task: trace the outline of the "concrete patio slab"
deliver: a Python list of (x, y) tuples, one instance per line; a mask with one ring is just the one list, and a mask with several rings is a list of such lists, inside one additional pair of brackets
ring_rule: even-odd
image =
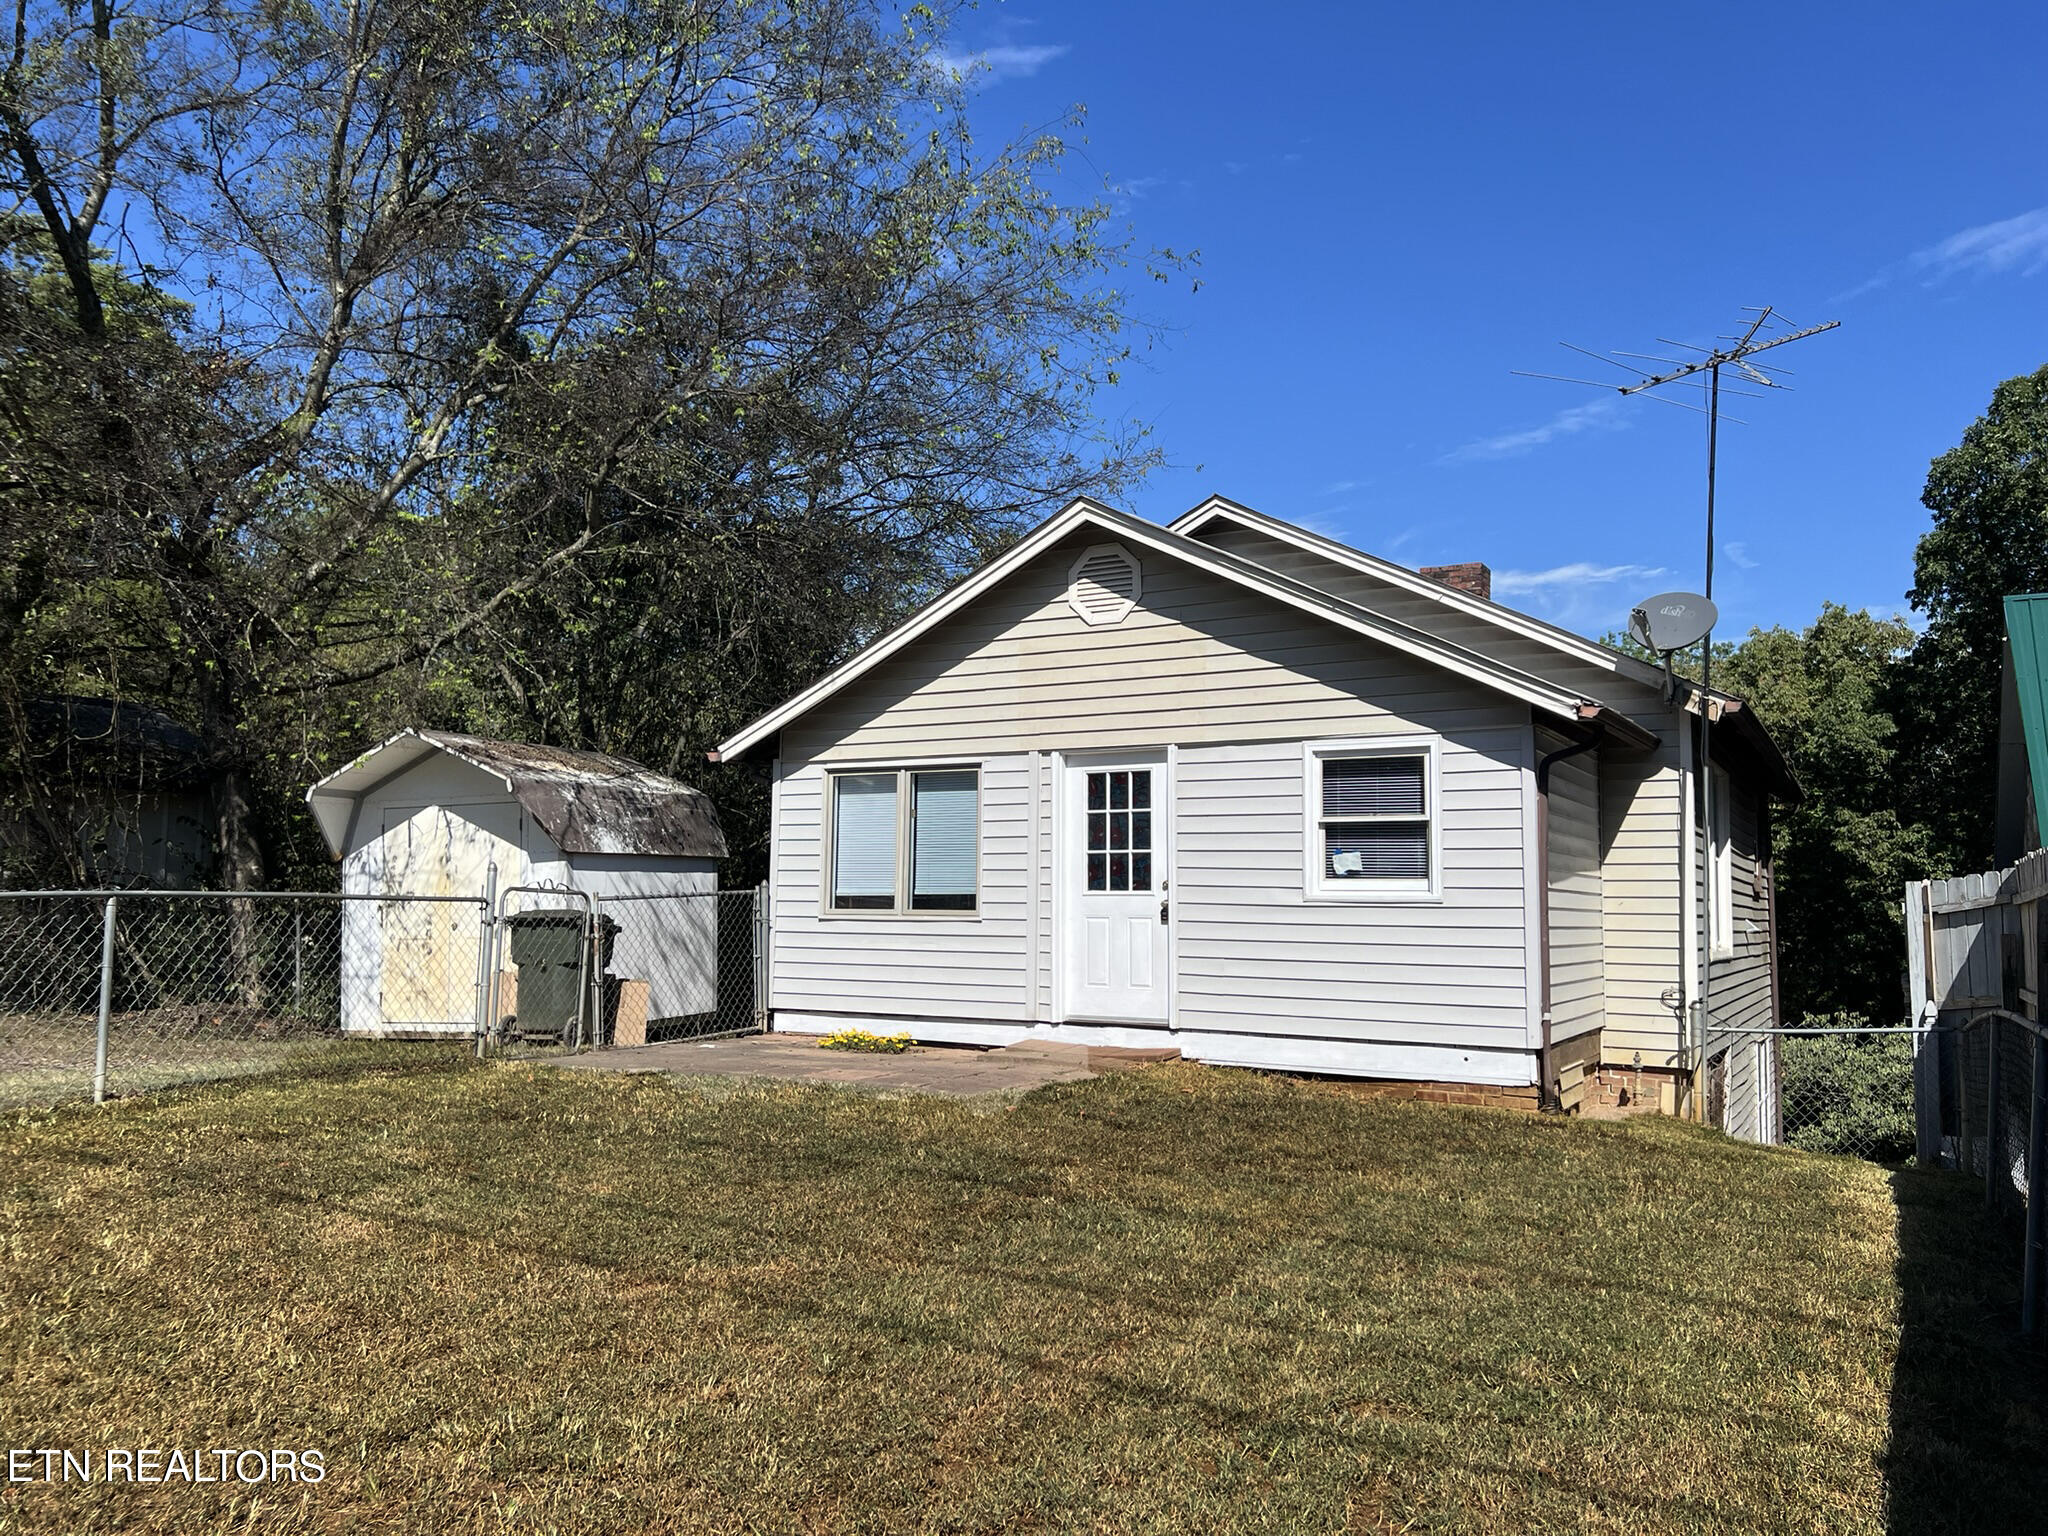
[(1099, 1073), (1175, 1057), (1178, 1051), (1110, 1051), (1048, 1041), (1029, 1041), (999, 1049), (916, 1045), (899, 1054), (869, 1054), (824, 1050), (813, 1036), (768, 1034), (708, 1042), (682, 1041), (599, 1051), (553, 1061), (560, 1069), (593, 1072), (758, 1077), (862, 1087), (874, 1091), (928, 1093), (964, 1097), (1003, 1092), (1023, 1092), (1052, 1083), (1086, 1080)]

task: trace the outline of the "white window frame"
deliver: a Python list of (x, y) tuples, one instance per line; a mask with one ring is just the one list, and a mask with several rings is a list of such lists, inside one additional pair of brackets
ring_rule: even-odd
[(1711, 952), (1715, 958), (1731, 958), (1735, 951), (1733, 896), (1733, 788), (1728, 769), (1710, 765), (1708, 776), (1710, 803), (1710, 831), (1707, 893)]
[[(984, 884), (983, 845), (986, 774), (980, 759), (937, 759), (908, 763), (834, 763), (824, 770), (820, 808), (820, 915), (830, 920), (934, 920), (979, 921), (982, 917)], [(955, 772), (972, 771), (975, 777), (974, 897), (972, 908), (916, 908), (911, 905), (910, 883), (913, 876), (912, 775), (925, 772)], [(893, 905), (886, 907), (839, 908), (834, 902), (837, 779), (850, 776), (874, 776), (896, 775), (896, 835), (895, 890)]]
[[(1316, 904), (1428, 904), (1442, 901), (1442, 856), (1441, 737), (1431, 734), (1393, 734), (1303, 742), (1302, 776), (1303, 889), (1305, 902)], [(1429, 876), (1424, 880), (1329, 881), (1323, 874), (1322, 763), (1331, 759), (1416, 756), (1424, 758), (1424, 821), (1427, 827)], [(1418, 818), (1391, 815), (1383, 820), (1407, 822)], [(1326, 819), (1352, 822), (1374, 818), (1346, 817)]]

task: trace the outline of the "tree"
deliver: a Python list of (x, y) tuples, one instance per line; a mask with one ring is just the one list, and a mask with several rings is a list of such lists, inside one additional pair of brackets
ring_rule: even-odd
[(1806, 630), (1754, 630), (1717, 671), (1731, 691), (1743, 695), (1779, 744), (1804, 791), (1804, 799), (1774, 819), (1781, 981), (1787, 1018), (1845, 1010), (1879, 1021), (1899, 1013), (1904, 952), (1899, 896), (1906, 881), (1926, 875), (1933, 856), (1927, 829), (1901, 817), (1895, 786), (1900, 734), (1887, 708), (1892, 671), (1915, 638), (1909, 625), (1829, 603)]
[[(687, 671), (702, 629), (675, 609), (715, 599), (738, 626), (709, 631), (751, 656), (761, 694), (796, 688), (906, 602), (980, 557), (1027, 513), (1086, 489), (1111, 493), (1157, 459), (1140, 431), (1103, 429), (1094, 398), (1146, 334), (1114, 276), (1133, 256), (1098, 206), (1066, 206), (1045, 190), (1065, 146), (1054, 132), (985, 154), (973, 145), (959, 81), (936, 63), (947, 17), (920, 6), (897, 28), (851, 0), (592, 0), (574, 5), (319, 0), (284, 11), (249, 0), (95, 0), (89, 10), (41, 0), (15, 8), (12, 61), (0, 76), (0, 162), (41, 228), (81, 356), (106, 347), (107, 282), (89, 247), (119, 208), (149, 235), (122, 239), (119, 281), (142, 276), (197, 306), (178, 340), (178, 365), (212, 375), (215, 413), (196, 434), (140, 417), (133, 457), (156, 467), (153, 495), (110, 499), (73, 483), (11, 485), (11, 523), (85, 507), (108, 559), (71, 572), (64, 605), (101, 601), (110, 585), (141, 584), (153, 602), (123, 619), (122, 644), (188, 661), (163, 683), (222, 755), (220, 842), (238, 886), (310, 854), (296, 789), (382, 727), (424, 717), (455, 725), (509, 716), (571, 745), (657, 741), (678, 768), (709, 726), (655, 727), (674, 692), (598, 674), (625, 659)], [(112, 686), (102, 657), (82, 646), (58, 658), (80, 689)], [(634, 634), (669, 636), (665, 652), (620, 647)]]
[(1959, 445), (1933, 461), (1923, 495), (1934, 525), (1917, 545), (1911, 602), (1928, 617), (1926, 627), (1899, 675), (1894, 707), (1903, 733), (1901, 796), (1910, 815), (1929, 824), (1943, 870), (1967, 871), (1991, 866), (2005, 595), (2048, 589), (2048, 367), (2000, 383), (1985, 414), (1966, 430)]

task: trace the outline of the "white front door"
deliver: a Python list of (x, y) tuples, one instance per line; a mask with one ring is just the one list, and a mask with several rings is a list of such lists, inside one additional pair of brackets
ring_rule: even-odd
[(1162, 1025), (1169, 1020), (1168, 823), (1170, 788), (1164, 754), (1070, 762), (1066, 770), (1061, 858), (1064, 997), (1067, 1018)]

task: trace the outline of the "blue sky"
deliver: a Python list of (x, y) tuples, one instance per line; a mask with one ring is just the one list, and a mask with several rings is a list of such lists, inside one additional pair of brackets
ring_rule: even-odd
[(1903, 612), (1927, 466), (1984, 408), (1996, 382), (2048, 362), (2048, 155), (2038, 122), (2048, 6), (1267, 6), (1027, 1), (968, 12), (953, 41), (960, 52), (986, 51), (973, 116), (984, 140), (1037, 127), (1078, 101), (1089, 109), (1069, 194), (1107, 185), (1142, 245), (1201, 250), (1201, 290), (1151, 288), (1141, 300), (1168, 333), (1107, 404), (1152, 422), (1173, 463), (1128, 499), (1133, 510), (1164, 522), (1214, 491), (1412, 565), (1480, 558), (1496, 570), (1496, 596), (1594, 635), (1620, 624), (1633, 599), (1671, 586), (1697, 588), (1703, 557), (1704, 419), (1690, 412), (1512, 375), (1513, 368), (1597, 377), (1603, 369), (1557, 343), (1664, 353), (1655, 337), (1706, 343), (1754, 304), (1773, 304), (1800, 324), (1839, 318), (1843, 329), (1781, 350), (1792, 393), (1727, 403), (1720, 459), (1718, 598), (1729, 628), (1810, 622), (1823, 600)]

